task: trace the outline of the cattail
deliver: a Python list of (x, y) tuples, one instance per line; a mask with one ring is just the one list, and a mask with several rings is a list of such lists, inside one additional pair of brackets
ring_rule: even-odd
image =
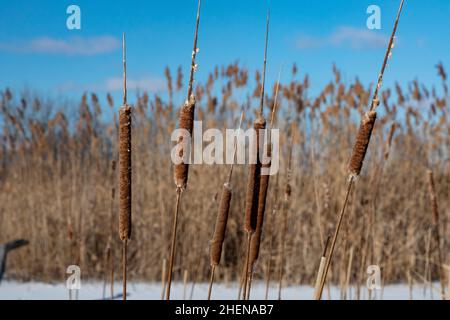
[[(267, 194), (269, 185), (272, 151), (271, 136), (269, 131), (267, 145), (267, 163), (262, 164), (262, 169), (267, 173), (261, 175), (260, 182), (260, 188), (259, 190), (258, 201), (257, 222), (255, 234), (252, 238), (250, 248), (250, 264), (252, 268), (259, 256), (260, 247), (261, 239), (263, 228), (266, 205)], [(275, 91), (275, 97), (273, 105), (270, 126), (270, 130), (273, 129), (274, 122), (277, 105), (277, 101), (280, 81), (281, 73), (281, 67)], [(261, 146), (262, 148), (264, 143), (262, 143)]]
[[(244, 299), (249, 299), (252, 275), (253, 275), (250, 262), (251, 243), (252, 237), (255, 232), (257, 227), (257, 223), (261, 177), (261, 160), (259, 157), (259, 151), (264, 149), (264, 141), (261, 137), (261, 134), (265, 131), (266, 125), (266, 121), (263, 115), (265, 92), (265, 84), (267, 60), (267, 53), (269, 32), (270, 14), (268, 10), (266, 24), (265, 45), (263, 69), (263, 73), (260, 96), (260, 101), (259, 116), (254, 123), (254, 128), (256, 135), (254, 138), (256, 143), (256, 164), (249, 164), (249, 171), (246, 194), (245, 219), (245, 229), (248, 235), (247, 244), (246, 273), (244, 280)], [(250, 286), (247, 288), (247, 283)]]
[(125, 301), (127, 297), (127, 251), (128, 241), (131, 237), (132, 225), (131, 211), (132, 191), (132, 160), (131, 156), (132, 148), (132, 141), (131, 136), (132, 122), (131, 107), (127, 104), (126, 67), (126, 47), (125, 34), (123, 34), (123, 105), (119, 110), (119, 201), (119, 236), (123, 243), (122, 255), (123, 287), (123, 300)]
[(131, 106), (122, 106), (119, 111), (119, 150), (120, 188), (120, 204), (119, 229), (120, 239), (123, 241), (131, 239), (131, 231), (132, 227), (131, 222), (131, 207), (132, 191), (131, 184), (132, 180), (131, 157)]
[(225, 237), (226, 228), (230, 206), (232, 195), (232, 189), (229, 183), (225, 183), (222, 189), (222, 193), (220, 201), (213, 239), (211, 240), (210, 259), (211, 266), (217, 266), (220, 262), (223, 242)]
[(372, 133), (376, 118), (376, 114), (375, 109), (379, 106), (378, 92), (381, 87), (383, 78), (387, 63), (392, 51), (396, 32), (400, 16), (403, 8), (404, 0), (401, 0), (394, 25), (393, 29), (378, 78), (376, 88), (374, 92), (370, 109), (364, 116), (359, 129), (348, 168), (350, 173), (350, 177), (347, 188), (343, 205), (339, 215), (328, 258), (327, 259), (323, 278), (322, 278), (317, 297), (320, 301), (330, 266), (334, 250), (341, 226), (345, 213), (349, 198), (355, 178), (360, 174)]
[[(195, 97), (191, 96), (189, 100), (183, 106), (180, 111), (179, 120), (179, 125), (180, 129), (185, 129), (192, 137), (194, 119), (195, 105)], [(182, 190), (186, 189), (188, 178), (189, 164), (183, 162), (174, 166), (174, 178), (176, 186)], [(188, 153), (186, 157), (185, 153), (190, 150), (185, 150), (182, 146), (178, 151), (178, 155), (180, 159), (183, 159), (190, 156)], [(184, 134), (180, 134), (177, 139), (177, 142), (180, 146), (184, 138)]]
[[(212, 288), (214, 280), (214, 274), (216, 266), (219, 265), (221, 257), (222, 249), (225, 236), (226, 230), (232, 195), (232, 189), (230, 184), (232, 177), (237, 146), (236, 142), (234, 146), (233, 162), (230, 167), (230, 170), (228, 174), (228, 180), (223, 186), (222, 192), (217, 215), (214, 234), (211, 243), (210, 255), (211, 273), (210, 282), (208, 292), (208, 301), (211, 297)], [(239, 126), (239, 130), (241, 129), (244, 113), (242, 110)], [(238, 139), (239, 141), (239, 134)]]
[(376, 111), (370, 111), (365, 114), (363, 118), (357, 135), (349, 165), (349, 169), (351, 177), (356, 177), (360, 174), (368, 147), (374, 126), (376, 118)]
[[(251, 241), (250, 254), (250, 265), (253, 265), (259, 257), (259, 253), (264, 219), (266, 205), (266, 201), (269, 182), (270, 174), (266, 174), (261, 176), (260, 181), (260, 187), (259, 191), (258, 202), (257, 221), (255, 234), (253, 236)], [(267, 164), (263, 164), (262, 167), (270, 170), (271, 163), (270, 160)], [(268, 157), (271, 158), (271, 147), (272, 146), (268, 145), (267, 152)]]
[[(181, 194), (187, 187), (189, 164), (184, 162), (185, 158), (190, 156), (190, 150), (185, 150), (183, 145), (179, 151), (178, 155), (184, 160), (180, 164), (176, 164), (174, 170), (174, 178), (177, 190), (175, 209), (172, 225), (172, 236), (170, 250), (166, 297), (166, 300), (170, 300), (172, 277), (173, 268), (176, 250), (177, 228), (181, 199)], [(197, 46), (199, 25), (200, 21), (201, 0), (198, 0), (198, 4), (193, 49), (192, 54), (190, 76), (188, 86), (188, 92), (186, 102), (180, 111), (179, 118), (179, 128), (186, 130), (192, 137), (193, 128), (195, 105), (195, 98), (193, 94), (193, 90), (194, 74), (197, 68), (196, 57), (198, 50)], [(181, 134), (178, 138), (178, 145), (182, 142), (185, 137)]]
[(247, 188), (245, 206), (245, 229), (247, 233), (252, 234), (255, 232), (257, 225), (257, 220), (259, 197), (260, 185), (261, 167), (261, 163), (258, 150), (261, 144), (260, 137), (260, 130), (264, 130), (266, 126), (266, 120), (260, 116), (254, 123), (254, 128), (256, 133), (255, 140), (256, 140), (254, 144), (257, 148), (256, 153), (256, 163), (249, 165), (249, 170)]

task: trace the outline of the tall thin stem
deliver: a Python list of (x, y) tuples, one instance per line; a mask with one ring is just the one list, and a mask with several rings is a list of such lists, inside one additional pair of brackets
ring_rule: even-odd
[(123, 301), (126, 301), (127, 299), (127, 245), (128, 240), (126, 238), (123, 242), (122, 260), (123, 278)]
[(177, 228), (179, 213), (180, 206), (180, 202), (182, 190), (181, 188), (177, 188), (177, 194), (175, 210), (173, 219), (172, 228), (172, 232), (171, 249), (169, 263), (168, 278), (167, 283), (166, 300), (170, 300), (171, 287), (172, 279), (173, 267), (175, 254), (176, 240)]
[(208, 300), (211, 300), (211, 296), (212, 288), (214, 281), (215, 267), (214, 264), (211, 268), (210, 280), (209, 284), (208, 295)]
[(350, 177), (344, 202), (342, 209), (340, 213), (338, 222), (333, 238), (331, 245), (329, 254), (327, 258), (325, 270), (322, 278), (318, 294), (317, 296), (318, 300), (320, 300), (322, 296), (323, 290), (326, 280), (330, 266), (335, 246), (341, 226), (348, 202), (350, 193), (354, 182), (354, 178)]
[(127, 73), (126, 54), (126, 36), (124, 32), (123, 35), (123, 41), (122, 46), (123, 52), (123, 106), (126, 106), (127, 104)]
[(265, 84), (266, 72), (267, 58), (268, 38), (269, 34), (270, 18), (270, 11), (269, 9), (267, 13), (266, 30), (265, 44), (264, 59), (263, 74), (261, 94), (260, 101), (260, 115), (262, 118), (263, 114), (264, 103), (265, 91)]
[(247, 290), (248, 278), (250, 271), (249, 273), (250, 248), (251, 241), (252, 235), (253, 234), (249, 232), (248, 234), (247, 241), (247, 252), (245, 264), (245, 271), (243, 289), (243, 299), (246, 300), (247, 296)]
[(187, 101), (189, 101), (193, 91), (194, 74), (196, 70), (196, 62), (197, 48), (198, 34), (200, 19), (201, 4), (201, 0), (198, 0), (198, 5), (196, 21), (196, 26), (195, 31), (193, 48), (191, 65), (189, 81)]
[(370, 109), (370, 111), (373, 111), (378, 105), (378, 96), (379, 90), (381, 87), (384, 74), (385, 70), (393, 48), (394, 46), (395, 36), (397, 29), (404, 2), (404, 0), (401, 0), (400, 6), (398, 10), (396, 18), (390, 39), (387, 50), (385, 54), (385, 55), (380, 73), (378, 78), (377, 85), (375, 89)]

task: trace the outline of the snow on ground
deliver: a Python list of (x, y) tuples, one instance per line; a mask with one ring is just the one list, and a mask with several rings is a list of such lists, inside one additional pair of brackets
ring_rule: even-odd
[[(58, 284), (48, 284), (36, 282), (23, 283), (12, 281), (3, 281), (0, 285), (0, 300), (69, 300), (69, 294), (64, 283)], [(158, 283), (151, 283), (137, 282), (139, 283), (128, 283), (128, 300), (155, 300), (160, 299), (161, 293), (161, 285)], [(83, 282), (79, 291), (78, 296), (80, 300), (97, 300), (102, 299), (103, 293), (103, 283), (99, 282)], [(282, 289), (282, 298), (289, 300), (307, 300), (312, 298), (313, 292), (313, 288), (308, 286), (289, 286)], [(389, 300), (406, 300), (410, 298), (409, 287), (406, 285), (389, 285), (384, 288), (382, 299)], [(237, 284), (228, 285), (222, 284), (218, 284), (213, 287), (212, 299), (233, 300), (237, 299), (238, 289)], [(424, 292), (424, 285), (414, 285), (412, 295), (412, 299), (439, 299), (438, 284), (434, 284), (434, 289), (431, 295), (429, 286)], [(192, 284), (187, 285), (186, 294), (182, 283), (176, 283), (172, 285), (172, 299), (183, 299), (185, 293), (188, 300), (191, 294)], [(197, 284), (194, 289), (193, 294), (193, 299), (201, 300), (205, 300), (207, 296), (208, 284)], [(264, 299), (265, 295), (265, 287), (264, 283), (257, 283), (252, 286), (251, 295), (251, 299)], [(278, 287), (274, 285), (270, 287), (269, 296), (270, 299), (277, 299), (278, 295)], [(340, 290), (336, 287), (330, 288), (331, 299), (340, 299)], [(117, 282), (114, 288), (114, 294), (121, 293), (122, 288), (121, 283)], [(352, 287), (347, 296), (348, 299), (354, 299), (356, 290)], [(362, 298), (367, 299), (367, 290), (362, 290)], [(328, 294), (325, 288), (323, 298), (328, 300)], [(380, 299), (381, 290), (376, 292), (376, 299)], [(109, 286), (106, 290), (107, 299), (109, 292)]]

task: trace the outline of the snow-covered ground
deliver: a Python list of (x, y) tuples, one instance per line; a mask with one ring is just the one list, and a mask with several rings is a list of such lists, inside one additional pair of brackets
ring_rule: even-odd
[[(48, 284), (35, 282), (23, 283), (12, 281), (3, 281), (0, 285), (0, 300), (69, 300), (69, 294), (64, 283), (58, 284)], [(161, 285), (158, 283), (129, 283), (128, 288), (128, 300), (151, 300), (160, 299), (161, 291)], [(103, 284), (100, 282), (83, 282), (79, 291), (78, 296), (79, 300), (95, 300), (102, 299), (103, 293)], [(313, 288), (306, 286), (289, 286), (282, 289), (282, 299), (303, 300), (311, 299), (313, 292)], [(382, 298), (388, 300), (405, 300), (410, 299), (409, 287), (406, 285), (388, 285), (384, 289)], [(237, 284), (230, 285), (218, 284), (213, 287), (212, 299), (233, 300), (237, 299), (238, 289)], [(424, 294), (424, 285), (417, 285), (413, 287), (412, 299), (439, 299), (438, 285), (434, 283), (434, 289), (431, 296), (429, 286)], [(174, 283), (171, 291), (173, 299), (183, 299), (184, 295), (189, 299), (192, 287), (190, 283), (185, 290), (184, 285), (179, 283)], [(193, 294), (193, 299), (204, 300), (207, 296), (208, 284), (197, 284), (194, 289)], [(257, 283), (252, 286), (251, 295), (251, 299), (264, 299), (265, 293), (265, 285), (262, 283)], [(335, 287), (330, 288), (331, 299), (340, 299), (340, 290)], [(269, 299), (277, 299), (278, 295), (278, 289), (275, 285), (270, 288), (269, 295)], [(347, 295), (347, 299), (354, 299), (355, 295), (355, 288), (352, 288)], [(121, 283), (115, 283), (114, 294), (121, 293)], [(367, 290), (362, 290), (362, 298), (367, 300)], [(381, 291), (377, 291), (376, 298), (380, 299), (381, 295)], [(325, 288), (324, 294), (324, 298), (328, 299), (328, 293)], [(108, 298), (109, 290), (109, 286), (106, 291)]]

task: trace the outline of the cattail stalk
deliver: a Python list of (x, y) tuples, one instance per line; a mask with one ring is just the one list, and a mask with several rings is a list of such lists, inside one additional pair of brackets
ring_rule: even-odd
[(268, 171), (260, 176), (260, 182), (258, 200), (258, 206), (256, 230), (254, 235), (252, 236), (250, 250), (250, 278), (248, 292), (248, 298), (250, 295), (252, 279), (253, 279), (254, 266), (259, 256), (261, 240), (265, 215), (267, 194), (269, 185), (272, 152), (271, 135), (271, 130), (273, 127), (277, 105), (278, 92), (279, 88), (281, 73), (281, 68), (280, 70), (276, 88), (274, 103), (272, 110), (270, 129), (268, 134), (267, 145), (267, 153), (266, 153), (268, 161), (267, 163), (262, 164), (262, 169)]
[(211, 239), (210, 258), (211, 272), (208, 293), (208, 300), (212, 299), (211, 298), (212, 287), (214, 282), (215, 267), (219, 265), (221, 257), (224, 239), (225, 239), (226, 228), (228, 219), (232, 196), (232, 191), (231, 182), (235, 158), (236, 156), (237, 145), (244, 115), (244, 111), (242, 111), (239, 126), (239, 133), (237, 137), (237, 140), (234, 145), (233, 160), (228, 175), (228, 179), (223, 186), (216, 220), (215, 229), (212, 240)]
[(164, 300), (166, 288), (167, 283), (166, 281), (167, 265), (167, 261), (168, 260), (164, 259), (162, 261), (162, 267), (161, 284), (161, 300)]
[(434, 177), (432, 170), (427, 170), (428, 184), (429, 197), (433, 218), (433, 231), (435, 239), (435, 243), (438, 259), (438, 273), (440, 281), (441, 289), (441, 296), (444, 301), (445, 299), (445, 285), (442, 256), (440, 243), (441, 243), (440, 239), (439, 222), (439, 211), (437, 198)]
[(330, 236), (328, 236), (325, 243), (322, 256), (321, 257), (317, 276), (315, 284), (314, 296), (313, 297), (314, 300), (319, 300), (318, 295), (320, 290), (320, 286), (324, 273), (324, 271), (326, 263), (326, 256), (329, 243), (330, 239)]
[(184, 284), (183, 296), (183, 300), (186, 300), (187, 295), (187, 291), (188, 275), (188, 270), (184, 270), (183, 282)]
[(266, 28), (265, 43), (264, 60), (262, 86), (261, 90), (259, 115), (254, 124), (254, 128), (256, 135), (256, 143), (253, 144), (257, 147), (256, 154), (256, 164), (249, 164), (249, 170), (246, 196), (245, 219), (245, 229), (248, 235), (247, 239), (248, 243), (247, 247), (246, 270), (246, 274), (244, 280), (244, 299), (248, 300), (249, 291), (247, 287), (252, 273), (251, 266), (250, 256), (252, 238), (257, 228), (258, 213), (262, 163), (259, 154), (264, 147), (264, 139), (261, 137), (266, 128), (266, 121), (263, 115), (265, 92), (265, 83), (267, 59), (267, 54), (270, 18), (270, 10), (267, 14)]
[(324, 275), (322, 279), (319, 291), (318, 298), (320, 301), (332, 258), (340, 229), (345, 213), (351, 191), (355, 180), (360, 174), (365, 156), (367, 152), (376, 118), (376, 114), (375, 110), (379, 103), (378, 93), (381, 86), (388, 59), (390, 58), (394, 44), (395, 36), (403, 6), (404, 0), (401, 1), (387, 49), (372, 100), (370, 109), (364, 116), (357, 135), (349, 165), (349, 179), (345, 198), (343, 206), (339, 216), (326, 265)]
[[(172, 234), (169, 264), (166, 296), (166, 300), (170, 300), (173, 267), (176, 250), (177, 229), (182, 192), (187, 188), (189, 164), (182, 161), (183, 162), (174, 166), (174, 178), (177, 189), (176, 194), (176, 202), (174, 215), (172, 225)], [(198, 0), (198, 4), (193, 48), (189, 81), (188, 86), (188, 94), (187, 99), (183, 107), (181, 108), (179, 118), (179, 125), (180, 129), (185, 129), (192, 137), (195, 108), (195, 97), (193, 94), (193, 90), (194, 74), (197, 68), (196, 61), (198, 34), (200, 19), (201, 0)], [(180, 158), (188, 157), (190, 156), (189, 152), (182, 147), (179, 151)], [(181, 134), (178, 138), (178, 145), (182, 142), (185, 137)]]
[(119, 182), (120, 192), (119, 232), (120, 238), (123, 243), (122, 259), (123, 279), (123, 300), (126, 300), (127, 278), (127, 249), (128, 241), (131, 237), (132, 223), (131, 217), (132, 183), (132, 171), (131, 154), (132, 150), (131, 137), (131, 127), (132, 123), (131, 114), (131, 107), (127, 104), (126, 75), (126, 52), (125, 33), (123, 36), (123, 59), (124, 81), (124, 92), (123, 105), (119, 111), (119, 169), (120, 178)]

